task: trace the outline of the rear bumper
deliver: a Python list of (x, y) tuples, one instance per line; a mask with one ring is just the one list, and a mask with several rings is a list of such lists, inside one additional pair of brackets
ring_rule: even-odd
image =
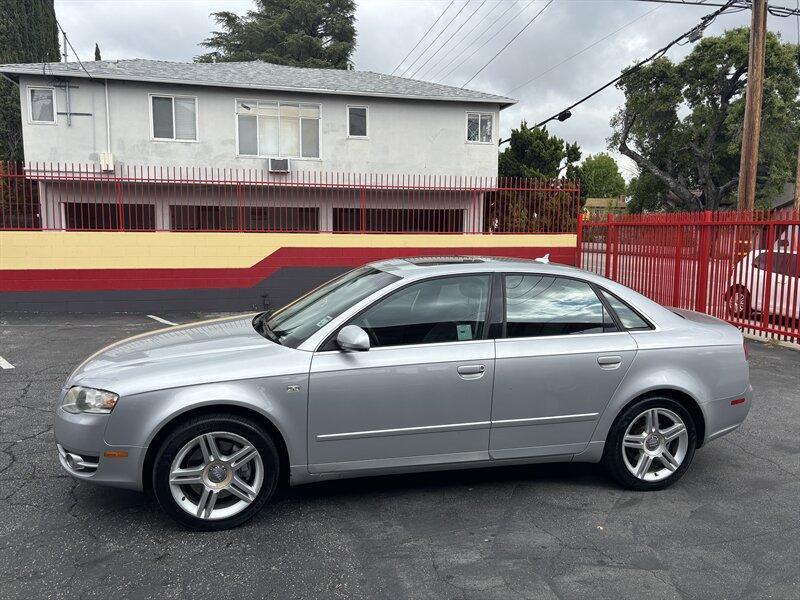
[(71, 414), (58, 407), (55, 409), (54, 430), (59, 461), (63, 469), (74, 478), (103, 485), (138, 490), (142, 490), (141, 467), (146, 449), (134, 446), (111, 446), (104, 441), (104, 433), (110, 415), (92, 414)]
[(706, 428), (705, 442), (718, 438), (737, 429), (744, 421), (750, 410), (754, 398), (753, 387), (749, 385), (743, 394), (735, 397), (712, 401), (705, 404)]

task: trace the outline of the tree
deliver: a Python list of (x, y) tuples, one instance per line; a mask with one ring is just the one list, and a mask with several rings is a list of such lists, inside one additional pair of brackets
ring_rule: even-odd
[[(677, 64), (666, 58), (659, 58), (640, 70), (632, 71), (617, 84), (625, 95), (625, 105), (612, 120), (614, 132), (609, 141), (611, 146), (635, 161), (642, 171), (656, 178), (672, 194), (663, 194), (663, 201), (668, 207), (695, 210), (715, 210), (731, 202), (737, 184), (747, 72), (749, 29), (739, 28), (727, 31), (720, 36), (703, 39), (683, 61)], [(789, 180), (800, 131), (800, 104), (798, 100), (800, 73), (795, 46), (782, 43), (776, 35), (770, 33), (767, 39), (758, 194), (759, 198), (767, 198)]]
[(617, 164), (613, 157), (605, 153), (599, 153), (593, 156), (589, 155), (578, 168), (578, 175), (581, 186), (581, 193), (583, 197), (602, 198), (618, 197), (625, 194), (626, 188), (625, 181), (620, 172)]
[[(60, 60), (60, 52), (53, 0), (2, 0), (4, 13), (0, 19), (0, 63), (51, 62)], [(4, 79), (0, 78), (0, 161), (23, 161), (19, 88)]]
[(97, 61), (102, 61), (99, 45), (100, 44), (96, 43), (94, 53), (94, 60)]
[(262, 61), (284, 65), (307, 67), (346, 69), (351, 66), (350, 58), (355, 46), (356, 31), (354, 26), (355, 0), (256, 0), (256, 10), (248, 11), (243, 17), (227, 11), (212, 14), (223, 30), (215, 32), (200, 45), (212, 50), (196, 58), (198, 62)]
[(668, 207), (666, 200), (668, 190), (662, 181), (650, 173), (645, 171), (632, 179), (628, 184), (626, 193), (628, 198), (627, 208), (629, 213), (654, 212), (661, 211)]
[(562, 139), (550, 134), (545, 128), (529, 128), (524, 120), (518, 129), (512, 129), (509, 147), (500, 153), (498, 171), (501, 177), (541, 178), (552, 179), (560, 177), (575, 178), (577, 174), (575, 163), (580, 160), (581, 150), (577, 143), (568, 144)]

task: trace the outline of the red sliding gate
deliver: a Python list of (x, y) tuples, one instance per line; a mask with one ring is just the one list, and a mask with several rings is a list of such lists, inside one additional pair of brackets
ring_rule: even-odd
[(746, 331), (761, 332), (780, 339), (798, 341), (800, 336), (800, 211), (778, 211), (677, 213), (607, 216), (605, 220), (585, 221), (579, 224), (579, 263), (583, 268), (600, 274), (630, 287), (664, 305), (701, 311), (728, 321)]

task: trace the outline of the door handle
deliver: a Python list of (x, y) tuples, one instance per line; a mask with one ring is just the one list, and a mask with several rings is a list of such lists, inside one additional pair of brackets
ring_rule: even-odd
[(616, 368), (620, 365), (622, 361), (622, 357), (617, 355), (611, 356), (601, 356), (597, 358), (597, 362), (600, 367), (609, 369), (612, 368)]
[(468, 376), (468, 378), (475, 378), (479, 377), (483, 375), (486, 369), (485, 365), (481, 364), (475, 365), (463, 365), (458, 367), (457, 370), (458, 374), (462, 376)]

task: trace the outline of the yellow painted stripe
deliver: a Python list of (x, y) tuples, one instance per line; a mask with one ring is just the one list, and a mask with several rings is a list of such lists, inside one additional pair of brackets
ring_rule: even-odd
[(451, 234), (382, 234), (284, 233), (199, 233), (155, 232), (147, 233), (121, 232), (0, 232), (0, 270), (40, 269), (179, 268), (246, 268), (254, 265), (281, 248), (405, 248), (440, 248), (475, 252), (482, 248), (547, 247), (575, 247), (576, 234), (511, 234), (489, 235)]

